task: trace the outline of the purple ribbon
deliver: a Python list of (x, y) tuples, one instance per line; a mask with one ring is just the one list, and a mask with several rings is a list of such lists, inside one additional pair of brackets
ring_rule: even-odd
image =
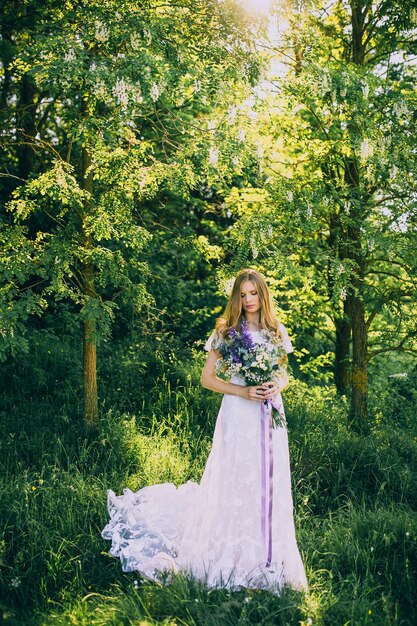
[[(270, 567), (272, 559), (272, 521), (273, 499), (273, 429), (272, 406), (270, 401), (261, 403), (261, 528), (262, 542), (265, 547), (266, 543), (266, 526), (268, 526), (268, 542), (266, 563), (265, 566)], [(266, 469), (267, 447), (269, 454), (269, 469), (268, 478), (269, 482), (268, 497), (268, 508), (266, 505), (266, 493), (267, 489), (266, 478)], [(266, 439), (266, 428), (268, 422), (269, 432), (268, 443)]]

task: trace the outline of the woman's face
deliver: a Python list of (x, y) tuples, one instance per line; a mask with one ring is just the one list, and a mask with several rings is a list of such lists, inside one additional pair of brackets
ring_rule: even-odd
[(258, 291), (255, 284), (251, 281), (246, 281), (242, 283), (241, 288), (240, 294), (242, 303), (242, 307), (243, 311), (250, 313), (254, 313), (260, 311), (260, 301)]

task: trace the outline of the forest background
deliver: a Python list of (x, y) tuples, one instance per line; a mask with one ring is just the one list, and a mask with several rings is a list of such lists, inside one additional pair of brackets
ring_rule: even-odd
[[(271, 2), (269, 14), (232, 1), (1, 1), (0, 300), (2, 510), (0, 514), (1, 621), (14, 624), (416, 624), (417, 573), (416, 275), (417, 271), (416, 100), (417, 9), (412, 1)], [(99, 534), (106, 521), (106, 490), (199, 479), (209, 450), (219, 399), (200, 388), (199, 377), (204, 358), (201, 346), (224, 307), (231, 277), (246, 265), (264, 272), (296, 349), (292, 383), (286, 394), (297, 532), (311, 587), (307, 598), (290, 591), (278, 598), (262, 592), (210, 591), (187, 577), (177, 577), (171, 586), (147, 584), (136, 575), (123, 575)]]

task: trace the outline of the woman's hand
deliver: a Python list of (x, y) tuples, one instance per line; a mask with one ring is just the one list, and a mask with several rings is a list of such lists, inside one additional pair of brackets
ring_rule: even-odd
[(275, 381), (269, 381), (263, 384), (262, 386), (264, 394), (264, 399), (267, 400), (272, 400), (277, 393), (279, 393), (280, 389), (278, 382), (279, 381), (273, 380)]
[(246, 386), (242, 387), (242, 397), (248, 400), (256, 401), (261, 402), (266, 399), (265, 394), (265, 389), (261, 386)]
[(279, 377), (267, 382), (262, 385), (264, 392), (264, 399), (271, 400), (287, 386), (289, 381), (287, 372), (282, 372)]

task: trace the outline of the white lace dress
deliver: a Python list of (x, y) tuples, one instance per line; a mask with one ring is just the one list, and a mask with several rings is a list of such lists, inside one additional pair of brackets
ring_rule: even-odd
[[(279, 594), (284, 584), (300, 590), (307, 590), (305, 571), (296, 542), (293, 515), (287, 430), (285, 426), (271, 428), (262, 415), (260, 403), (229, 395), (224, 395), (216, 423), (212, 446), (200, 484), (190, 481), (178, 487), (171, 483), (148, 486), (134, 493), (127, 488), (119, 497), (110, 489), (108, 495), (108, 509), (111, 519), (102, 532), (102, 537), (112, 541), (110, 553), (120, 558), (123, 571), (137, 571), (149, 579), (160, 579), (162, 572), (169, 570), (188, 572), (212, 587), (221, 586), (232, 588), (247, 587), (269, 589)], [(285, 328), (281, 325), (285, 349), (289, 352), (293, 350)], [(252, 335), (254, 342), (260, 342), (263, 336), (255, 331)], [(209, 351), (214, 333), (204, 346)], [(232, 381), (240, 384), (244, 383), (236, 377)]]

